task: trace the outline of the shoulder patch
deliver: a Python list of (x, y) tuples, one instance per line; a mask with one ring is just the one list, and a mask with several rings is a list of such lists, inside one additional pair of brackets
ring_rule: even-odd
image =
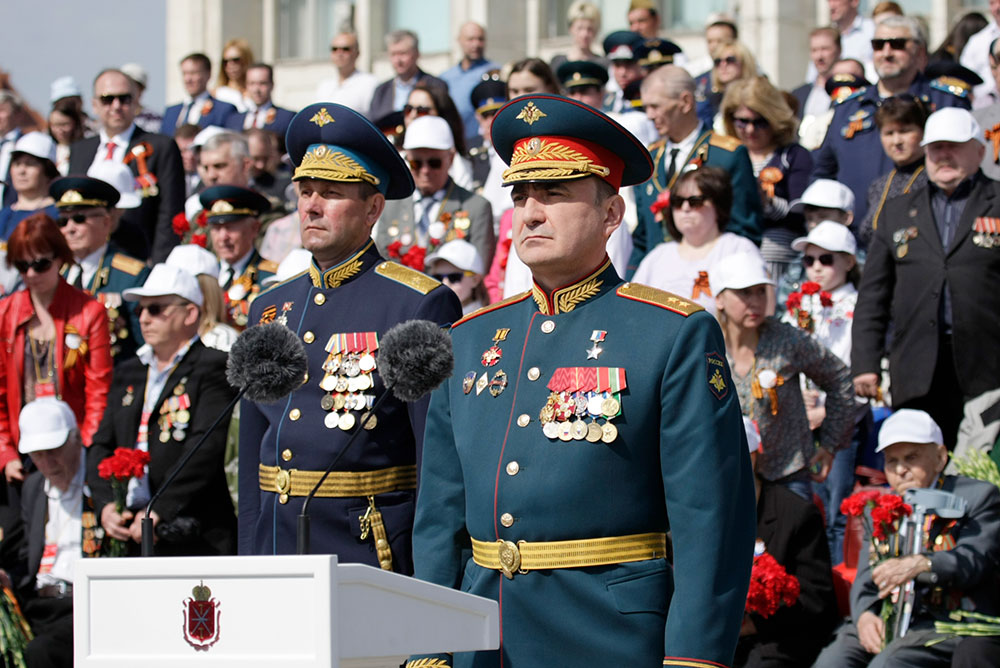
[(395, 262), (387, 261), (382, 263), (375, 268), (375, 273), (408, 287), (413, 290), (425, 295), (442, 284), (423, 273)]
[(725, 135), (721, 135), (713, 132), (708, 142), (710, 146), (721, 148), (730, 152), (734, 151), (743, 144), (736, 138)]
[(654, 305), (679, 314), (686, 317), (696, 312), (705, 310), (702, 306), (671, 293), (641, 284), (635, 283), (625, 283), (617, 289), (617, 294), (622, 297)]
[(477, 317), (501, 308), (523, 301), (531, 295), (531, 291), (525, 291), (500, 301), (480, 308), (470, 313), (452, 324), (452, 329), (464, 323)]
[(258, 264), (259, 271), (267, 272), (272, 274), (276, 273), (278, 268), (278, 264), (270, 260), (262, 259)]
[(111, 263), (111, 267), (134, 276), (138, 275), (146, 266), (142, 261), (120, 253), (116, 253), (112, 258)]

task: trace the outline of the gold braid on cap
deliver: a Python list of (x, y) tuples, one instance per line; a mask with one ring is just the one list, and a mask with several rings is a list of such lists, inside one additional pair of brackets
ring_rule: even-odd
[(381, 180), (367, 170), (359, 163), (348, 155), (331, 149), (326, 146), (321, 145), (315, 147), (304, 155), (300, 164), (295, 170), (294, 178), (312, 178), (342, 182), (365, 182), (377, 187)]
[(503, 182), (507, 184), (527, 180), (549, 180), (578, 178), (593, 175), (603, 178), (609, 175), (611, 170), (607, 167), (596, 164), (587, 156), (554, 140), (545, 140), (535, 137), (518, 146), (513, 153), (509, 168), (502, 173)]

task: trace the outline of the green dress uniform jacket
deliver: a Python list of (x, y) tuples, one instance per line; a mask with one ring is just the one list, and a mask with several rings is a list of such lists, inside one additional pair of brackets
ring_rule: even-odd
[(249, 317), (249, 306), (261, 291), (261, 282), (266, 278), (273, 276), (277, 271), (277, 263), (262, 257), (258, 251), (254, 249), (248, 262), (239, 276), (231, 276), (223, 287), (226, 304), (226, 323), (241, 331), (247, 326)]
[[(501, 650), (454, 655), (454, 666), (651, 666), (722, 666), (731, 663), (744, 608), (756, 533), (753, 484), (740, 410), (729, 373), (721, 331), (713, 318), (696, 305), (668, 293), (620, 280), (608, 259), (594, 273), (549, 295), (537, 288), (471, 314), (454, 326), (455, 375), (433, 394), (428, 415), (413, 544), (416, 577), (500, 602)], [(662, 551), (594, 566), (513, 569), (510, 580), (495, 566), (488, 569), (469, 557), (470, 538), (487, 544), (487, 555), (506, 541), (518, 546), (526, 568), (530, 543), (672, 533), (673, 564)], [(613, 390), (596, 403), (613, 414), (599, 417), (570, 410), (543, 425), (542, 414), (554, 391), (589, 373)], [(450, 666), (452, 659), (442, 655), (411, 660), (410, 666)], [(568, 436), (549, 437), (580, 419), (587, 428)]]
[(633, 252), (628, 264), (627, 278), (631, 277), (646, 254), (665, 239), (665, 226), (655, 219), (649, 207), (663, 190), (669, 190), (678, 176), (684, 171), (697, 166), (708, 165), (726, 169), (732, 181), (733, 199), (729, 222), (725, 230), (747, 238), (759, 245), (762, 237), (762, 209), (760, 192), (746, 148), (736, 139), (716, 133), (702, 124), (693, 149), (687, 156), (678, 155), (674, 174), (668, 181), (667, 174), (670, 158), (666, 150), (666, 142), (662, 139), (648, 146), (656, 165), (653, 174), (647, 182), (634, 186), (638, 223), (633, 233)]

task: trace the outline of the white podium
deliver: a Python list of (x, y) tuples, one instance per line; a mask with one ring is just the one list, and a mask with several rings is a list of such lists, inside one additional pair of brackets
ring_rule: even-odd
[(74, 596), (75, 667), (80, 668), (112, 667), (119, 668), (206, 665), (220, 667), (396, 668), (411, 654), (497, 649), (499, 645), (499, 618), (497, 602), (360, 564), (339, 564), (333, 555), (306, 556), (174, 558), (85, 559), (77, 562)]

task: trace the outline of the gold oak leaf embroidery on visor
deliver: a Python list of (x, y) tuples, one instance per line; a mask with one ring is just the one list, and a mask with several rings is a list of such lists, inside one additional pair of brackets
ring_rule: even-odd
[(502, 178), (506, 183), (529, 179), (548, 179), (572, 177), (581, 177), (593, 174), (603, 178), (609, 175), (611, 170), (605, 166), (597, 164), (581, 152), (552, 140), (546, 140), (535, 137), (515, 148), (511, 161), (511, 167), (503, 172)]

